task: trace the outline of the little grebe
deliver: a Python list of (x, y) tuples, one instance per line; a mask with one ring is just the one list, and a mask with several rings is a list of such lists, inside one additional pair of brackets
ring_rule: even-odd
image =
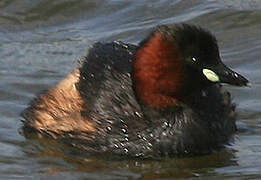
[(230, 94), (222, 89), (220, 83), (226, 83), (239, 86), (249, 86), (250, 84), (243, 76), (231, 70), (222, 63), (215, 37), (209, 32), (197, 26), (185, 24), (175, 24), (157, 26), (152, 33), (137, 46), (121, 42), (103, 43), (95, 43), (88, 53), (80, 62), (78, 66), (60, 83), (34, 99), (23, 113), (24, 130), (30, 129), (34, 131), (71, 144), (90, 153), (104, 153), (134, 157), (155, 157), (179, 155), (189, 155), (209, 153), (228, 143), (230, 138), (236, 130), (235, 117), (235, 106), (231, 101)]

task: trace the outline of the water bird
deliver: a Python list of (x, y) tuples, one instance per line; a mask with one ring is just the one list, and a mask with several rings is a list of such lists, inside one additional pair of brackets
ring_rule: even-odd
[(117, 41), (106, 43), (96, 42), (88, 51), (87, 55), (81, 59), (75, 69), (64, 79), (60, 83), (34, 98), (22, 114), (25, 132), (29, 130), (69, 144), (92, 154), (107, 154), (130, 157), (156, 157), (194, 155), (210, 153), (222, 147), (228, 143), (237, 129), (235, 123), (236, 119), (235, 106), (231, 101), (231, 94), (223, 88), (221, 84), (225, 83), (237, 86), (250, 86), (249, 81), (241, 75), (228, 68), (221, 60), (216, 37), (207, 30), (195, 25), (183, 24), (172, 24), (170, 25), (160, 25), (154, 28), (148, 36), (137, 45)]

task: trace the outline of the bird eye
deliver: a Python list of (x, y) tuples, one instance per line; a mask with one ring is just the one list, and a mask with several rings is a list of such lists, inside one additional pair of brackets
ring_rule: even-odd
[(195, 57), (192, 57), (192, 59), (195, 63), (197, 61)]

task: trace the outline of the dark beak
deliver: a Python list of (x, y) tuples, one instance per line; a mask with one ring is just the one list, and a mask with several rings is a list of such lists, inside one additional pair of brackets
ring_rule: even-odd
[(224, 64), (221, 61), (220, 64), (214, 68), (213, 67), (213, 71), (218, 75), (220, 83), (225, 83), (237, 86), (246, 86), (251, 87), (251, 84), (246, 78), (239, 74), (235, 72), (230, 69)]

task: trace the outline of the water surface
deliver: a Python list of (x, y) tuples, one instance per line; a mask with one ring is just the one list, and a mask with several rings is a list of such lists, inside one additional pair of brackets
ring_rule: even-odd
[[(1, 0), (0, 5), (0, 136), (0, 179), (132, 179), (193, 179), (199, 177), (203, 179), (261, 179), (261, 173), (261, 83), (260, 79), (261, 73), (261, 0), (187, 0), (146, 0), (142, 1), (134, 0), (55, 0), (31, 0)], [(89, 157), (78, 152), (71, 151), (69, 147), (50, 140), (27, 139), (18, 132), (22, 125), (19, 114), (36, 94), (54, 85), (70, 72), (74, 66), (77, 58), (86, 54), (87, 50), (94, 42), (120, 40), (136, 44), (148, 34), (154, 25), (180, 22), (193, 23), (209, 29), (217, 36), (223, 60), (226, 64), (250, 79), (253, 85), (251, 89), (226, 86), (232, 93), (237, 106), (239, 131), (235, 142), (222, 151), (209, 155), (176, 159), (148, 160), (124, 160), (120, 161), (110, 160), (105, 157), (99, 158)]]

